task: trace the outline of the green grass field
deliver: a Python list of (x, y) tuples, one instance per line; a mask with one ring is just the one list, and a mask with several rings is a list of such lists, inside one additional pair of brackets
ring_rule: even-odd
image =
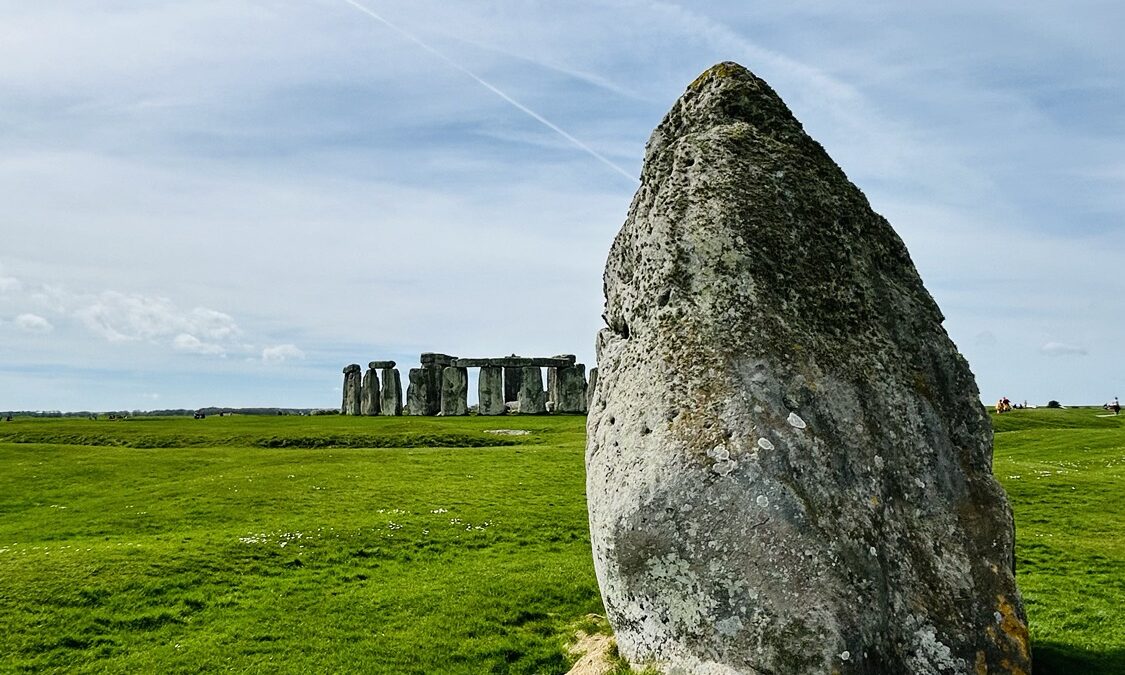
[[(590, 559), (583, 488), (584, 417), (438, 418), (347, 418), (331, 416), (107, 420), (18, 420), (0, 427), (0, 672), (199, 672), (566, 673), (565, 642), (584, 615), (602, 610)], [(1125, 673), (1125, 549), (1121, 537), (1125, 496), (1125, 419), (1103, 418), (1087, 409), (1019, 411), (998, 418), (995, 469), (1012, 498), (1017, 517), (1019, 580), (1030, 616), (1038, 673)], [(485, 429), (527, 429), (527, 436), (487, 435)]]

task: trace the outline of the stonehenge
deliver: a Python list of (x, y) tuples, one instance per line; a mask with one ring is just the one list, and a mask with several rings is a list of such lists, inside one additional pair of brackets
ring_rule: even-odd
[[(404, 401), (399, 372), (395, 360), (370, 361), (365, 374), (356, 363), (345, 368), (341, 415), (394, 416), (405, 414), (416, 416), (468, 416), (469, 368), (479, 368), (477, 414), (495, 416), (517, 411), (522, 414), (545, 414), (549, 412), (586, 414), (591, 388), (587, 385), (585, 364), (577, 363), (575, 355), (567, 354), (550, 357), (524, 357), (513, 355), (495, 358), (460, 358), (446, 354), (427, 352), (420, 355), (420, 368), (409, 368)], [(547, 388), (543, 382), (543, 369), (547, 370)]]

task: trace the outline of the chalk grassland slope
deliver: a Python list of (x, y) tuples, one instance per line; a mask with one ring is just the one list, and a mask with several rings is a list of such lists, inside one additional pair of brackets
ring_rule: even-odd
[[(584, 418), (332, 418), (224, 418), (129, 421), (19, 420), (0, 428), (0, 672), (178, 672), (565, 673), (564, 636), (579, 616), (601, 610), (591, 564), (583, 489)], [(1028, 605), (1038, 674), (1125, 673), (1125, 418), (1100, 418), (1101, 409), (1015, 411), (993, 419), (997, 430), (995, 471), (1011, 496), (1017, 520), (1018, 579)], [(495, 436), (482, 431), (497, 428), (529, 429), (530, 436)]]
[[(583, 488), (584, 418), (233, 418), (131, 422), (16, 421), (1, 428), (0, 452), (0, 672), (200, 672), (564, 673), (569, 666), (562, 641), (570, 622), (601, 607), (590, 559)], [(274, 439), (330, 439), (349, 447), (357, 437), (373, 444), (442, 445), (441, 441), (494, 447), (274, 448)], [(528, 437), (484, 434), (488, 428), (528, 429)]]
[(1125, 673), (1125, 423), (1125, 416), (1105, 417), (1102, 409), (1083, 409), (1014, 411), (993, 417), (995, 432), (994, 472), (1008, 492), (1014, 508), (1017, 528), (1017, 578), (1028, 612), (1037, 674), (1063, 675), (1095, 673), (1110, 674)]

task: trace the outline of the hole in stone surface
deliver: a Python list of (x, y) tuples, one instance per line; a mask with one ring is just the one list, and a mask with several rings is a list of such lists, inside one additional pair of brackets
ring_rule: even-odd
[(650, 434), (652, 430), (649, 428), (647, 424), (643, 424), (645, 425), (642, 425), (641, 434), (642, 436)]
[(662, 307), (667, 305), (670, 299), (671, 289), (666, 289), (658, 296), (657, 301), (658, 306)]
[(608, 423), (611, 425), (614, 425), (615, 423), (615, 418), (614, 416), (610, 416), (608, 419)]

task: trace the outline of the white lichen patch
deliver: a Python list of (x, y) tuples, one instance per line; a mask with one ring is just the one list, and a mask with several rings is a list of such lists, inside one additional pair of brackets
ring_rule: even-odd
[(763, 437), (757, 440), (757, 446), (762, 449), (767, 451), (771, 451), (775, 449), (774, 444), (768, 439)]
[(791, 412), (788, 416), (787, 420), (789, 424), (793, 427), (797, 429), (805, 429), (807, 425), (803, 419), (794, 412)]
[(845, 650), (838, 655), (841, 660), (843, 661), (847, 661), (850, 659), (851, 655), (849, 651)]
[(725, 461), (729, 459), (730, 455), (729, 451), (724, 444), (720, 444), (707, 451), (707, 456), (716, 461)]
[(770, 502), (768, 496), (764, 495), (758, 495), (755, 500), (757, 505), (762, 508), (767, 508)]
[(737, 466), (737, 462), (728, 459), (728, 460), (716, 462), (712, 467), (712, 471), (721, 476), (729, 475)]
[(716, 623), (715, 628), (718, 633), (725, 637), (734, 637), (738, 632), (742, 630), (743, 626), (741, 619), (736, 616), (731, 616)]

